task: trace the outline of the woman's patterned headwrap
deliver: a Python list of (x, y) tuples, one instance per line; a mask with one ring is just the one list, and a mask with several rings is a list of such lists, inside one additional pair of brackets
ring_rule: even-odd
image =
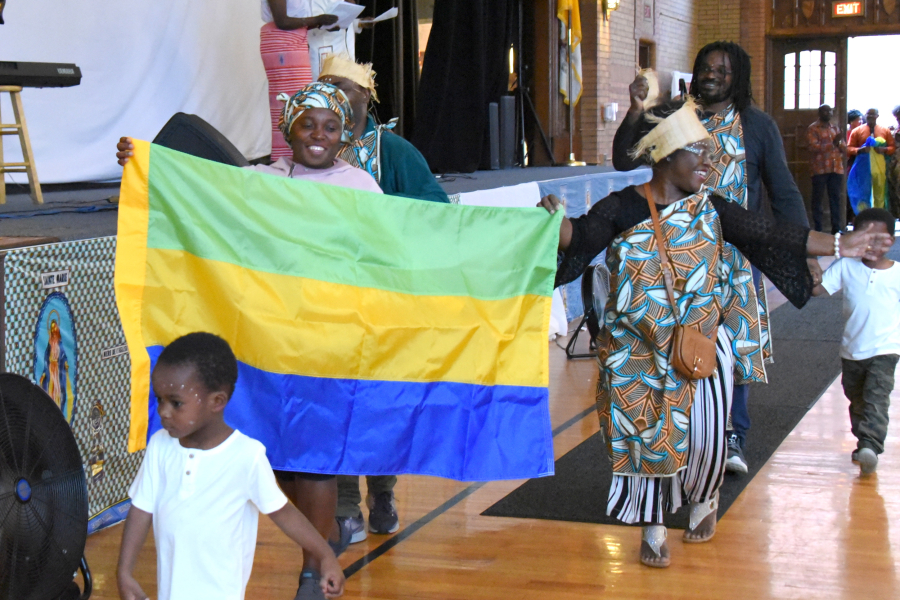
[(289, 145), (291, 141), (290, 128), (296, 120), (305, 110), (312, 108), (324, 108), (332, 111), (341, 119), (342, 127), (342, 133), (341, 142), (350, 143), (350, 128), (353, 115), (351, 105), (345, 94), (335, 86), (319, 82), (315, 82), (305, 86), (291, 97), (282, 93), (277, 96), (278, 101), (285, 102), (279, 122), (279, 128)]

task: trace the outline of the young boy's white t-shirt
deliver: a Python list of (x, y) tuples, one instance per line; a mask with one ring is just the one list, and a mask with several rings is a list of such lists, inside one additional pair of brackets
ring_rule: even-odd
[(153, 515), (153, 527), (157, 551), (159, 600), (190, 600), (201, 599), (242, 600), (252, 567), (256, 543), (259, 511), (269, 515), (285, 506), (287, 499), (278, 487), (263, 445), (236, 430), (216, 448), (205, 450), (184, 448), (163, 429), (151, 437), (140, 469), (129, 491), (134, 506)]
[(900, 265), (895, 261), (889, 269), (872, 269), (863, 264), (861, 259), (842, 258), (831, 265), (823, 274), (822, 285), (831, 295), (843, 289), (843, 313), (845, 324), (840, 354), (843, 359), (862, 360), (884, 354), (900, 354)]

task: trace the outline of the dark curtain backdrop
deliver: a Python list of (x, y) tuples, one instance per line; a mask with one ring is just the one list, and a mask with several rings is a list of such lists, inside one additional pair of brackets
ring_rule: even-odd
[(395, 6), (400, 10), (397, 18), (376, 24), (373, 28), (364, 29), (357, 37), (356, 44), (357, 61), (362, 62), (372, 62), (376, 75), (377, 91), (380, 101), (374, 105), (373, 111), (381, 123), (398, 116), (400, 120), (394, 132), (407, 137), (416, 115), (416, 98), (419, 78), (418, 61), (418, 20), (415, 0), (358, 0), (358, 4), (366, 5), (363, 17), (374, 17)]
[(480, 168), (489, 168), (490, 157), (488, 123), (488, 105), (507, 92), (509, 72), (508, 54), (517, 22), (516, 0), (436, 0), (431, 34), (425, 54), (417, 101), (417, 113), (411, 142), (423, 153), (434, 173), (472, 172)]

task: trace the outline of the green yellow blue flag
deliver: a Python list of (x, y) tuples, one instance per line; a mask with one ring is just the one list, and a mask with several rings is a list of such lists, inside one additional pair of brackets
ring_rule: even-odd
[(210, 331), (229, 341), (239, 362), (239, 379), (225, 416), (228, 423), (264, 443), (274, 469), (343, 474), (426, 474), (462, 480), (485, 480), (542, 476), (554, 472), (548, 405), (548, 328), (561, 212), (551, 218), (543, 209), (510, 209), (437, 204), (285, 178), (217, 164), (136, 140), (133, 157), (125, 168), (120, 199), (115, 284), (118, 305), (132, 361), (130, 451), (139, 450), (160, 426), (148, 375), (162, 348), (177, 337), (196, 331)]
[[(867, 152), (861, 152), (856, 157), (848, 175), (847, 186), (849, 203), (855, 215), (868, 208), (884, 208), (888, 202), (888, 187), (886, 183), (886, 164), (885, 157), (872, 149)], [(862, 148), (886, 147), (885, 139), (871, 136), (863, 144)]]

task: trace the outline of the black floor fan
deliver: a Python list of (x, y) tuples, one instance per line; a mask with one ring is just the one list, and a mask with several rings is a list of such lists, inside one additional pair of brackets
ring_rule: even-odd
[[(581, 287), (583, 308), (583, 316), (565, 348), (567, 359), (591, 358), (596, 356), (597, 346), (597, 338), (604, 323), (605, 306), (609, 293), (609, 272), (603, 264), (598, 263), (587, 267), (583, 274)], [(576, 353), (575, 347), (579, 334), (586, 325), (590, 337), (588, 353)]]
[[(88, 522), (88, 494), (81, 458), (74, 435), (58, 407), (44, 391), (22, 376), (0, 373), (0, 600), (85, 600), (90, 597), (92, 585), (90, 573), (84, 555)], [(74, 581), (76, 570), (81, 570), (84, 584), (83, 592)]]

